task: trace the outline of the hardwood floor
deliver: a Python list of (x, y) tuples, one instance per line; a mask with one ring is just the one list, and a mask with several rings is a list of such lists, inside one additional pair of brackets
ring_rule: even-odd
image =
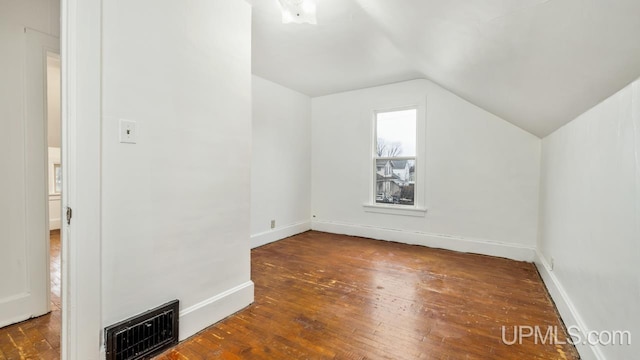
[(60, 298), (60, 231), (52, 231), (50, 243), (51, 295), (52, 310), (49, 314), (0, 329), (0, 360), (31, 359), (56, 360), (60, 358), (61, 307)]
[(533, 338), (525, 338), (521, 345), (505, 345), (502, 341), (502, 326), (506, 326), (506, 340), (512, 341), (514, 326), (540, 326), (543, 332), (550, 326), (558, 326), (558, 340), (566, 339), (566, 331), (534, 265), (504, 259), (317, 232), (309, 232), (252, 250), (252, 278), (255, 283), (255, 304), (207, 329), (157, 357), (156, 360), (185, 359), (482, 359), (579, 359), (575, 347), (568, 345), (536, 344)]
[[(504, 259), (317, 232), (308, 232), (252, 250), (252, 277), (256, 286), (255, 303), (246, 309), (207, 329), (157, 357), (156, 360), (195, 359), (522, 359), (580, 359), (571, 345), (535, 344), (534, 338), (525, 338), (521, 345), (502, 344), (502, 326), (506, 326), (506, 340), (512, 341), (514, 325), (540, 326), (544, 333), (548, 326), (558, 326), (558, 340), (566, 340), (566, 332), (533, 264)], [(51, 239), (52, 299), (53, 312), (47, 315), (0, 329), (0, 360), (27, 359), (59, 359), (60, 343), (60, 233), (53, 233)]]

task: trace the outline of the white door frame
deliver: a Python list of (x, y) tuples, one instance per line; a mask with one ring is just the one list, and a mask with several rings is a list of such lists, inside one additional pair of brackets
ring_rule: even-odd
[[(61, 359), (66, 360), (96, 360), (101, 358), (102, 341), (101, 306), (101, 75), (102, 0), (61, 0), (61, 8), (62, 132), (63, 191), (62, 204), (63, 208), (62, 241), (62, 322)], [(67, 225), (65, 213), (68, 206), (74, 210), (71, 225)]]

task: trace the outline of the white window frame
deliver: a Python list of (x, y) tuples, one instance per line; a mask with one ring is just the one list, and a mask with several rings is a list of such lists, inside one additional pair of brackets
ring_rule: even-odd
[[(369, 191), (369, 201), (363, 205), (364, 212), (409, 216), (424, 217), (427, 211), (425, 207), (423, 189), (425, 189), (425, 184), (426, 176), (424, 156), (425, 152), (424, 144), (426, 124), (426, 107), (424, 103), (373, 109), (371, 113), (371, 133)], [(392, 112), (416, 109), (416, 152), (415, 156), (382, 157), (377, 157), (377, 120), (378, 114)], [(375, 161), (381, 159), (415, 160), (415, 166), (414, 205), (386, 204), (376, 203), (376, 197), (377, 193), (376, 180), (377, 166)]]

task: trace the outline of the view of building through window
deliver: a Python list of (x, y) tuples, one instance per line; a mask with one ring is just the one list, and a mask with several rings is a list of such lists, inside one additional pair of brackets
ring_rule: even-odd
[(375, 199), (376, 203), (404, 205), (414, 205), (415, 191), (416, 143), (416, 125), (417, 109), (407, 109), (398, 111), (380, 112), (376, 113), (376, 144), (374, 157), (376, 173), (375, 180)]

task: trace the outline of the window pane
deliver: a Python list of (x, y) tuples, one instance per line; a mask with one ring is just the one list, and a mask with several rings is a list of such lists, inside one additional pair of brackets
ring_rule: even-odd
[(61, 193), (62, 191), (62, 176), (61, 169), (62, 171), (60, 164), (54, 164), (54, 175), (55, 193)]
[(376, 119), (377, 133), (377, 157), (416, 156), (416, 125), (417, 109), (377, 113)]
[(407, 205), (414, 205), (415, 166), (415, 160), (382, 160), (378, 159), (376, 162), (376, 203), (381, 203)]

